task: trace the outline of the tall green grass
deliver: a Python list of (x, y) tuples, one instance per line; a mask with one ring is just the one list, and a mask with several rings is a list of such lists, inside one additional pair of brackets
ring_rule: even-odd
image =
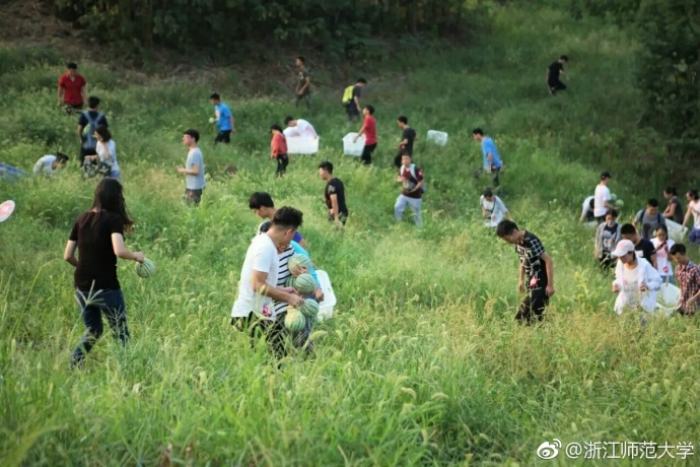
[[(15, 198), (18, 210), (0, 229), (0, 464), (4, 465), (153, 465), (168, 457), (174, 464), (213, 465), (470, 465), (536, 465), (535, 449), (543, 440), (698, 442), (699, 352), (697, 321), (673, 318), (641, 329), (636, 317), (614, 317), (609, 278), (595, 269), (591, 233), (576, 222), (581, 199), (593, 189), (599, 169), (616, 164), (618, 144), (627, 138), (642, 138), (633, 123), (639, 105), (631, 70), (636, 44), (621, 31), (595, 21), (574, 22), (555, 10), (493, 9), (491, 29), (472, 46), (426, 53), (416, 50), (376, 69), (355, 70), (371, 79), (365, 101), (376, 106), (380, 140), (375, 167), (365, 168), (340, 153), (340, 136), (350, 130), (338, 103), (341, 85), (316, 92), (312, 112), (294, 108), (288, 96), (277, 93), (247, 97), (247, 90), (217, 74), (181, 79), (138, 78), (93, 62), (83, 64), (94, 90), (102, 99), (117, 143), (128, 206), (138, 225), (127, 243), (157, 261), (158, 274), (144, 282), (127, 263), (119, 266), (133, 339), (123, 350), (105, 335), (89, 357), (84, 371), (68, 371), (68, 353), (83, 331), (72, 294), (72, 270), (60, 257), (74, 218), (90, 204), (95, 182), (81, 180), (74, 165), (55, 179), (0, 183), (0, 199)], [(329, 272), (339, 299), (336, 318), (317, 327), (315, 356), (290, 355), (277, 369), (262, 345), (251, 351), (248, 340), (227, 325), (241, 264), (258, 219), (247, 210), (247, 196), (255, 190), (269, 190), (279, 205), (291, 204), (304, 210), (303, 234), (318, 265)], [(504, 199), (518, 222), (539, 235), (554, 258), (557, 290), (543, 327), (525, 328), (515, 324), (517, 260), (513, 251), (480, 225), (477, 199), (487, 180), (472, 177), (482, 158), (470, 132), (477, 125), (496, 137), (506, 162)], [(59, 74), (58, 52), (47, 52), (21, 67), (22, 81), (11, 80), (19, 65), (1, 68), (0, 78), (16, 84), (2, 96), (0, 160), (28, 169), (44, 151), (75, 151), (74, 120), (53, 109), (54, 91), (46, 77)], [(399, 133), (394, 117), (405, 112), (421, 137), (416, 146), (417, 162), (426, 168), (425, 229), (392, 222), (392, 209), (397, 190), (390, 167)], [(322, 136), (320, 155), (294, 158), (284, 180), (275, 179), (267, 151), (269, 125), (290, 113), (311, 119)], [(209, 179), (202, 206), (193, 210), (180, 202), (183, 182), (173, 168), (186, 158), (179, 138), (186, 127), (200, 128)], [(351, 220), (343, 233), (327, 225), (316, 167), (321, 159), (331, 159), (347, 188)], [(207, 97), (215, 87), (233, 107), (239, 132), (230, 146), (213, 147)], [(572, 56), (568, 92), (549, 99), (543, 81), (546, 64), (563, 51)], [(633, 207), (663, 183), (651, 176), (642, 185), (612, 186)], [(450, 132), (450, 142), (444, 149), (427, 144), (424, 137), (429, 127)], [(239, 169), (232, 178), (223, 171), (231, 163)], [(26, 52), (3, 49), (10, 56)]]

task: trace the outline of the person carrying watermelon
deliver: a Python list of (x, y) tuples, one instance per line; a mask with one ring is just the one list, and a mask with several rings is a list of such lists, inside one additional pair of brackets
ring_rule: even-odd
[(126, 307), (117, 274), (117, 257), (142, 263), (145, 259), (143, 252), (132, 252), (124, 245), (124, 233), (131, 230), (133, 222), (127, 213), (122, 187), (119, 181), (113, 178), (103, 178), (96, 188), (92, 208), (80, 215), (74, 224), (64, 251), (64, 260), (75, 267), (74, 280), (75, 290), (86, 332), (71, 356), (71, 367), (81, 366), (85, 357), (103, 333), (102, 314), (106, 317), (115, 336), (124, 346), (129, 338), (126, 314)]
[(346, 110), (350, 123), (358, 119), (360, 115), (360, 111), (361, 107), (360, 100), (363, 88), (367, 85), (367, 81), (363, 78), (358, 78), (355, 83), (347, 86), (344, 90), (342, 97), (342, 103)]
[(241, 270), (237, 296), (231, 311), (231, 324), (241, 331), (247, 331), (254, 342), (259, 335), (263, 335), (274, 354), (281, 358), (286, 354), (285, 342), (287, 333), (284, 323), (284, 315), (277, 313), (276, 303), (282, 302), (296, 307), (303, 303), (303, 297), (291, 290), (280, 286), (278, 281), (280, 268), (279, 253), (287, 251), (296, 231), (303, 222), (303, 212), (291, 207), (282, 207), (275, 213), (269, 231), (254, 237), (248, 249)]

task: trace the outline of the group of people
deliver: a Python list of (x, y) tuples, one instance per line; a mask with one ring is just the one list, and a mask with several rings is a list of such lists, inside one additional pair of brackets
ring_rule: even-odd
[[(86, 80), (77, 74), (76, 64), (69, 64), (66, 74), (59, 79), (59, 97), (68, 112), (80, 111), (78, 130), (81, 140), (81, 160), (107, 163), (109, 170), (97, 185), (92, 206), (75, 221), (63, 256), (75, 269), (74, 284), (86, 331), (72, 355), (72, 365), (79, 366), (103, 331), (102, 314), (122, 343), (129, 339), (124, 298), (117, 277), (116, 258), (141, 262), (145, 261), (144, 253), (128, 250), (123, 237), (134, 226), (127, 214), (116, 156), (116, 145), (110, 135), (106, 116), (99, 111), (99, 98), (86, 96)], [(290, 206), (277, 209), (269, 193), (257, 192), (250, 195), (249, 206), (262, 220), (248, 249), (241, 270), (237, 296), (231, 311), (231, 324), (255, 338), (262, 334), (276, 356), (287, 353), (290, 332), (294, 346), (310, 348), (311, 324), (302, 331), (289, 332), (282, 321), (288, 306), (299, 306), (305, 298), (288, 286), (288, 278), (306, 272), (312, 273), (317, 286), (311, 297), (319, 301), (325, 298), (300, 229), (304, 213)], [(616, 277), (612, 288), (619, 294), (615, 306), (616, 313), (635, 305), (648, 311), (654, 301), (653, 293), (633, 295), (632, 291), (653, 292), (663, 283), (659, 270), (668, 272), (663, 262), (664, 252), (677, 264), (676, 273), (682, 291), (681, 312), (692, 315), (700, 299), (700, 269), (689, 260), (684, 245), (672, 243), (662, 235), (664, 219), (681, 220), (683, 209), (674, 189), (666, 189), (669, 206), (657, 216), (658, 203), (649, 201), (647, 208), (637, 216), (637, 227), (631, 224), (619, 225), (608, 183), (611, 175), (605, 172), (590, 205), (592, 219), (599, 224), (596, 233), (596, 255), (606, 268), (616, 264)], [(516, 319), (527, 324), (542, 320), (549, 301), (555, 292), (554, 262), (537, 235), (521, 228), (512, 220), (503, 200), (496, 194), (500, 189), (503, 160), (494, 140), (476, 127), (471, 134), (481, 147), (482, 165), (480, 172), (490, 175), (491, 185), (483, 191), (479, 204), (485, 221), (503, 241), (514, 246), (520, 262), (518, 283), (525, 296), (517, 311)], [(422, 198), (426, 188), (423, 170), (412, 161), (416, 133), (405, 114), (395, 120), (401, 132), (394, 160), (400, 191), (393, 208), (396, 221), (402, 220), (405, 210), (410, 207), (416, 225), (422, 225)], [(374, 106), (359, 103), (367, 80), (361, 78), (344, 90), (342, 101), (350, 122), (364, 114), (357, 136), (366, 138), (361, 161), (370, 165), (377, 145), (377, 125)], [(185, 177), (187, 202), (199, 204), (205, 187), (205, 167), (197, 130), (189, 129), (183, 133), (182, 142), (187, 149), (186, 165), (177, 168), (177, 172)], [(329, 221), (339, 227), (345, 226), (349, 216), (345, 185), (334, 173), (334, 166), (329, 160), (318, 164), (318, 175), (325, 185), (323, 194)], [(310, 121), (289, 116), (284, 120), (285, 128), (275, 124), (271, 128), (271, 157), (277, 161), (277, 174), (282, 177), (289, 163), (286, 139), (297, 136), (319, 138)], [(215, 113), (209, 122), (217, 124), (215, 143), (229, 143), (235, 130), (233, 113), (218, 93), (209, 95)], [(311, 79), (302, 56), (297, 58), (296, 103), (310, 107)], [(700, 201), (696, 190), (687, 193), (688, 209), (681, 223), (685, 224), (693, 215), (695, 225), (690, 237), (692, 242), (700, 238)], [(42, 157), (35, 165), (35, 173), (50, 174), (65, 164), (69, 156), (60, 153)], [(552, 93), (566, 88), (558, 79), (567, 57), (563, 56), (549, 69), (548, 84)], [(302, 266), (290, 267), (289, 260), (294, 254), (309, 258)], [(653, 231), (656, 243), (646, 243)], [(88, 110), (81, 110), (87, 100)]]
[[(645, 207), (637, 212), (629, 223), (618, 223), (619, 213), (615, 198), (608, 185), (612, 177), (609, 172), (602, 172), (593, 196), (585, 199), (581, 219), (596, 224), (594, 254), (604, 271), (614, 267), (615, 275), (613, 290), (616, 294), (615, 311), (621, 315), (625, 309), (638, 308), (652, 314), (657, 308), (657, 293), (664, 283), (677, 282), (680, 288), (680, 301), (679, 312), (686, 315), (694, 314), (700, 303), (700, 269), (690, 261), (684, 244), (675, 242), (669, 235), (670, 225), (682, 236), (683, 226), (693, 219), (688, 241), (692, 244), (700, 245), (700, 198), (696, 189), (686, 191), (687, 209), (684, 214), (681, 200), (675, 187), (667, 187), (662, 194), (668, 203), (662, 212), (657, 199), (650, 197)], [(674, 262), (677, 268), (674, 281)]]

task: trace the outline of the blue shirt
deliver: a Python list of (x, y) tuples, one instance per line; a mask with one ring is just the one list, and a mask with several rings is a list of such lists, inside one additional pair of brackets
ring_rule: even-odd
[(483, 157), (483, 168), (489, 168), (488, 156), (489, 152), (493, 158), (492, 162), (492, 166), (497, 169), (502, 167), (502, 163), (500, 155), (496, 146), (492, 139), (489, 137), (484, 137), (481, 144)]
[(231, 111), (225, 103), (221, 102), (215, 105), (215, 109), (219, 114), (219, 118), (217, 124), (219, 131), (230, 131), (233, 129), (231, 123), (231, 119), (232, 115)]

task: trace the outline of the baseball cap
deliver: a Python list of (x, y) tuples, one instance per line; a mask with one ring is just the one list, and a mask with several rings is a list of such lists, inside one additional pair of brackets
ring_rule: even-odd
[(624, 239), (619, 241), (615, 249), (611, 254), (614, 257), (620, 257), (635, 251), (635, 246), (631, 240)]

